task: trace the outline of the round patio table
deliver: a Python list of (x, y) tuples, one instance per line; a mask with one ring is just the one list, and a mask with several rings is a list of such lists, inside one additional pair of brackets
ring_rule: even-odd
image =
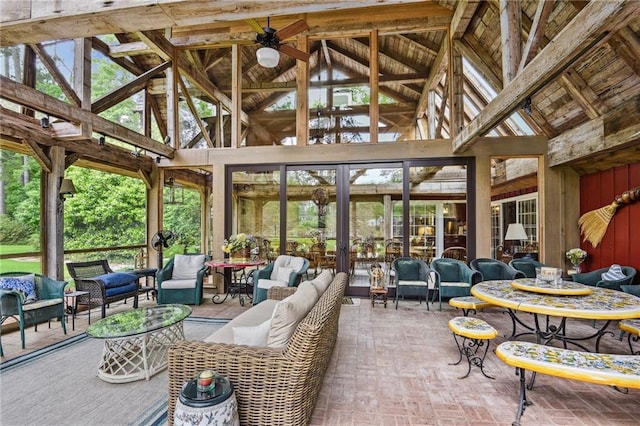
[(100, 320), (88, 327), (86, 332), (90, 337), (104, 339), (104, 347), (101, 361), (98, 371), (98, 375), (102, 380), (112, 383), (122, 383), (146, 379), (163, 370), (167, 367), (168, 354), (168, 347), (173, 343), (184, 340), (183, 320), (191, 314), (192, 310), (189, 306), (177, 304), (170, 304), (151, 307), (138, 308), (128, 311), (115, 314)]
[[(217, 294), (213, 295), (212, 302), (216, 304), (220, 304), (224, 302), (230, 294), (232, 298), (237, 294), (239, 299), (240, 305), (244, 307), (244, 301), (243, 290), (249, 300), (252, 296), (248, 291), (249, 286), (248, 281), (250, 274), (246, 273), (245, 269), (249, 267), (257, 267), (265, 263), (265, 260), (258, 259), (254, 260), (247, 258), (230, 258), (228, 259), (221, 259), (208, 261), (204, 264), (208, 266), (216, 273), (221, 274), (225, 282), (226, 292), (224, 298)], [(234, 280), (230, 280), (225, 272), (228, 268), (231, 272), (240, 271), (240, 277), (236, 278), (234, 274)]]

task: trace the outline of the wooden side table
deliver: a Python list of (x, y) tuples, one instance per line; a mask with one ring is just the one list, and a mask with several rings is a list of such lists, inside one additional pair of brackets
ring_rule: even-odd
[(384, 308), (388, 307), (387, 306), (387, 298), (388, 292), (386, 287), (370, 287), (370, 295), (372, 307), (375, 307), (376, 302), (384, 304)]

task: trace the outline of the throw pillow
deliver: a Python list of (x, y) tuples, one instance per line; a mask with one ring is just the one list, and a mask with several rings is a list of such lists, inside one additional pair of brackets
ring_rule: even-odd
[(276, 276), (276, 281), (280, 281), (284, 282), (288, 284), (290, 279), (290, 277), (293, 271), (293, 268), (285, 267), (279, 267)]
[(310, 282), (315, 285), (319, 295), (323, 294), (329, 286), (333, 279), (331, 272), (327, 269), (325, 269), (315, 278)]
[(619, 280), (625, 278), (625, 276), (620, 265), (616, 264), (612, 264), (608, 271), (603, 273), (601, 276), (602, 280), (607, 281), (614, 281)]
[(35, 274), (27, 274), (29, 275), (10, 277), (0, 277), (0, 289), (12, 290), (20, 293), (22, 298), (22, 303), (25, 304), (32, 303), (37, 301), (37, 297), (35, 281)]
[(195, 279), (199, 270), (203, 268), (205, 260), (205, 255), (183, 255), (177, 254), (174, 259), (174, 264), (173, 268), (172, 279)]
[(280, 347), (285, 346), (291, 336), (294, 332), (297, 326), (311, 309), (317, 296), (315, 289), (306, 286), (302, 288), (298, 288), (294, 294), (276, 303), (271, 320), (272, 321), (267, 340), (267, 346), (272, 347)]
[(271, 325), (271, 318), (266, 321), (255, 326), (232, 327), (234, 340), (234, 344), (252, 346), (267, 346), (267, 339)]

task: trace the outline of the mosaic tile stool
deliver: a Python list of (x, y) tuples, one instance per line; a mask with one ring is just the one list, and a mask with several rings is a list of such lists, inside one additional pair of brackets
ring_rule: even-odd
[(632, 344), (632, 342), (638, 342), (640, 338), (640, 319), (631, 319), (627, 320), (623, 320), (618, 323), (620, 330), (628, 333), (628, 342), (631, 354), (634, 355), (640, 355), (640, 348), (638, 351), (634, 351)]
[(457, 308), (462, 309), (464, 317), (468, 316), (471, 311), (475, 314), (479, 308), (480, 309), (489, 308), (495, 306), (490, 303), (473, 296), (464, 296), (460, 297), (454, 297), (449, 300), (449, 305)]
[[(484, 372), (484, 360), (488, 351), (491, 339), (496, 338), (498, 331), (485, 321), (477, 318), (473, 318), (464, 316), (466, 317), (455, 317), (448, 322), (448, 326), (453, 333), (454, 337), (460, 356), (457, 362), (449, 364), (456, 365), (460, 364), (464, 355), (468, 362), (468, 369), (466, 374), (458, 379), (463, 379), (469, 376), (472, 364), (479, 367), (483, 375), (488, 378), (495, 379)], [(462, 337), (462, 342), (459, 341), (458, 337)], [(484, 351), (481, 350), (484, 346)]]

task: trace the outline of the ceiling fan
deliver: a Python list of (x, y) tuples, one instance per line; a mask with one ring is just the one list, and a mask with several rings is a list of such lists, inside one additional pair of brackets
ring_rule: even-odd
[(300, 19), (278, 30), (270, 27), (269, 18), (267, 16), (267, 26), (263, 27), (254, 19), (247, 19), (246, 21), (257, 34), (255, 41), (263, 46), (256, 52), (258, 63), (264, 67), (271, 68), (277, 66), (279, 59), (279, 51), (294, 58), (305, 62), (309, 60), (310, 54), (286, 44), (283, 44), (282, 41), (294, 36), (310, 28), (304, 19)]

